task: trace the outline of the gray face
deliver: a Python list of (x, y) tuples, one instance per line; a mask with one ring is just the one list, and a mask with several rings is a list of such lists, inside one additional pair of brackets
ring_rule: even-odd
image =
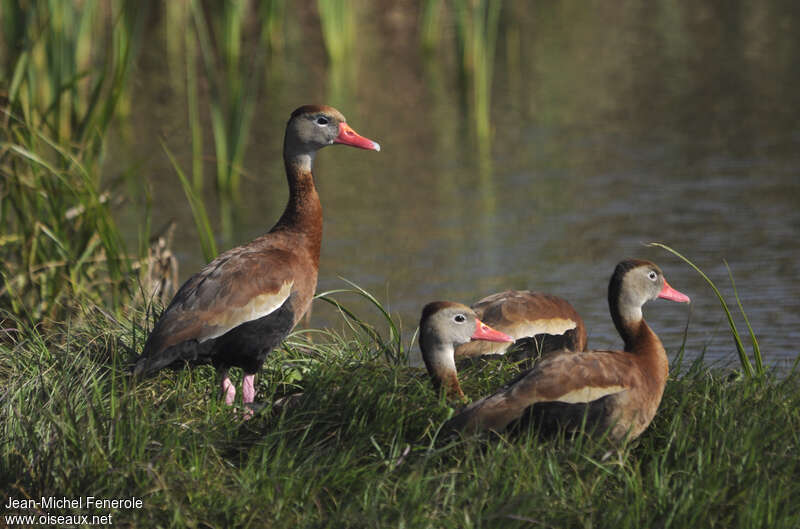
[(435, 343), (456, 346), (470, 341), (476, 327), (476, 314), (469, 308), (462, 305), (453, 304), (452, 306), (445, 307), (432, 314), (421, 323), (420, 336), (420, 342), (422, 350)]
[(664, 283), (663, 273), (656, 265), (648, 265), (638, 267), (630, 271), (626, 281), (631, 283), (633, 288), (639, 295), (643, 303), (657, 298), (663, 287)]
[(300, 114), (292, 118), (287, 127), (287, 142), (293, 152), (313, 152), (325, 146), (333, 144), (340, 131), (340, 122), (344, 121), (344, 117), (325, 110)]
[(620, 309), (624, 311), (626, 309), (633, 310), (642, 306), (648, 301), (656, 299), (663, 288), (664, 282), (663, 272), (655, 265), (651, 263), (647, 263), (635, 267), (628, 270), (624, 277), (620, 294)]

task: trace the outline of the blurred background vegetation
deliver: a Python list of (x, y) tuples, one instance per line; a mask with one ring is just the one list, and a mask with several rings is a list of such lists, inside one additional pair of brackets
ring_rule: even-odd
[[(136, 167), (111, 168), (107, 158), (110, 129), (115, 124), (120, 134), (128, 134), (138, 85), (136, 66), (142, 47), (167, 57), (169, 89), (184, 96), (191, 147), (191, 177), (185, 193), (202, 194), (205, 184), (204, 167), (211, 158), (224, 238), (231, 239), (233, 206), (239, 197), (244, 154), (249, 141), (254, 109), (269, 69), (281, 61), (287, 31), (320, 32), (329, 63), (329, 103), (346, 107), (358, 77), (358, 63), (349, 59), (359, 46), (360, 2), (333, 0), (303, 3), (295, 20), (287, 20), (287, 0), (202, 2), (194, 1), (85, 0), (72, 2), (45, 0), (3, 0), (1, 5), (0, 78), (3, 141), (0, 145), (2, 238), (1, 242), (3, 287), (0, 291), (0, 310), (32, 319), (61, 318), (85, 298), (119, 310), (136, 294), (152, 295), (152, 281), (135, 285), (131, 278), (148, 279), (157, 257), (147, 250), (152, 236), (148, 199), (137, 234), (139, 243), (129, 246), (112, 213), (124, 196), (124, 182), (138, 177)], [(452, 17), (459, 70), (474, 117), (474, 132), (479, 139), (488, 140), (491, 66), (501, 3), (433, 0), (403, 7), (404, 15), (421, 19), (422, 34), (408, 36), (420, 39), (420, 47), (432, 54), (442, 45), (438, 27), (443, 16)], [(196, 212), (207, 260), (217, 251), (204, 211)], [(209, 122), (214, 145), (204, 146), (204, 128)], [(190, 197), (193, 209), (204, 206)]]

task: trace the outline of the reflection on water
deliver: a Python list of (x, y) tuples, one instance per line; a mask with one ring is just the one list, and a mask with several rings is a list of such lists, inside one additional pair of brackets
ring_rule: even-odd
[[(663, 241), (690, 257), (716, 281), (733, 302), (723, 259), (730, 265), (765, 357), (772, 363), (794, 359), (800, 331), (800, 105), (800, 18), (788, 0), (733, 4), (711, 1), (654, 4), (643, 0), (613, 6), (600, 2), (553, 2), (530, 9), (527, 2), (505, 2), (501, 18), (493, 83), (491, 158), (481, 160), (459, 90), (452, 56), (445, 50), (433, 61), (420, 51), (416, 11), (400, 3), (374, 3), (360, 16), (353, 60), (359, 61), (357, 82), (339, 83), (329, 74), (318, 21), (313, 13), (288, 13), (282, 56), (273, 59), (259, 100), (244, 165), (243, 197), (231, 246), (260, 235), (278, 218), (288, 195), (280, 155), (284, 124), (292, 109), (306, 102), (323, 102), (330, 93), (348, 103), (340, 108), (357, 131), (380, 142), (384, 150), (374, 156), (347, 149), (327, 149), (318, 156), (315, 171), (326, 215), (319, 289), (342, 287), (337, 275), (349, 278), (387, 302), (411, 336), (423, 303), (437, 298), (470, 302), (505, 288), (533, 288), (567, 297), (585, 317), (592, 347), (615, 347), (620, 345), (607, 311), (605, 286), (616, 262), (631, 255), (658, 261), (673, 286), (693, 297), (687, 354), (733, 362), (734, 350), (722, 313), (711, 291), (693, 271), (663, 251), (643, 247), (642, 242)], [(154, 51), (141, 58), (131, 120), (136, 142), (117, 142), (109, 158), (118, 163), (144, 163), (146, 178), (155, 191), (155, 224), (173, 217), (179, 222), (176, 249), (183, 278), (202, 264), (189, 209), (156, 139), (161, 134), (187, 165), (191, 157), (183, 94), (167, 90), (166, 62)], [(671, 352), (679, 348), (689, 309), (662, 301), (650, 304), (644, 312)], [(340, 327), (339, 317), (318, 303), (311, 324)], [(133, 208), (123, 213), (134, 227), (142, 211)], [(445, 25), (443, 43), (454, 29)]]

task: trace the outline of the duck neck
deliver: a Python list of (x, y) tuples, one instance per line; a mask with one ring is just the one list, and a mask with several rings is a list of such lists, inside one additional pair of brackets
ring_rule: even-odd
[(625, 343), (625, 351), (631, 352), (634, 348), (642, 327), (647, 327), (642, 314), (641, 306), (628, 303), (621, 296), (609, 297), (610, 312), (616, 328)]
[(440, 340), (429, 337), (421, 337), (421, 348), (423, 352), (422, 356), (435, 389), (439, 391), (443, 386), (448, 397), (455, 399), (465, 399), (465, 396), (460, 386), (458, 379), (457, 371), (454, 358), (454, 347), (452, 343), (445, 343)]
[(289, 187), (289, 199), (282, 216), (271, 231), (277, 231), (284, 230), (298, 233), (306, 237), (306, 243), (314, 259), (318, 264), (320, 252), (322, 233), (322, 212), (320, 200), (314, 184), (313, 175), (311, 169), (315, 153), (306, 153), (291, 155), (285, 152), (284, 157), (286, 173)]
[(612, 318), (617, 329), (625, 344), (624, 350), (640, 357), (643, 363), (643, 367), (650, 373), (652, 380), (661, 383), (665, 382), (668, 375), (668, 362), (665, 350), (662, 343), (643, 318), (641, 306), (624, 302), (624, 300), (619, 297), (609, 299)]

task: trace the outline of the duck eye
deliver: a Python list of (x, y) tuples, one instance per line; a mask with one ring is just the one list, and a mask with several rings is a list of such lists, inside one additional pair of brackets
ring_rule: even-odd
[(458, 314), (454, 316), (453, 320), (457, 323), (464, 323), (466, 320), (466, 316), (462, 314)]
[(647, 276), (650, 280), (654, 281), (657, 279), (657, 275), (656, 272), (651, 270), (648, 274)]
[(323, 116), (319, 116), (318, 118), (317, 116), (316, 123), (319, 125), (327, 125), (329, 122), (328, 118), (327, 118)]

